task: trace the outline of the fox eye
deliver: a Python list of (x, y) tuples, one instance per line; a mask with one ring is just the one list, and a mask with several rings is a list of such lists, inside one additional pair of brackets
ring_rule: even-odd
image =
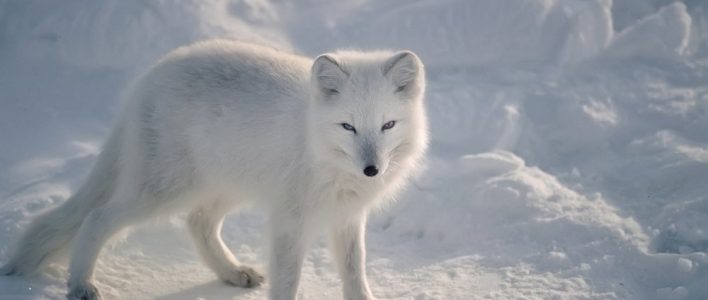
[(386, 123), (382, 126), (381, 131), (384, 131), (393, 128), (395, 126), (396, 122), (397, 121), (393, 120)]
[(351, 125), (347, 123), (343, 123), (339, 124), (346, 130), (351, 131), (354, 133), (356, 133), (356, 129)]
[(404, 91), (406, 89), (407, 85), (400, 85), (402, 86), (398, 86), (395, 91), (395, 93), (398, 93)]
[(336, 89), (330, 88), (326, 89), (324, 89), (324, 93), (328, 95), (338, 95), (339, 93), (340, 92)]

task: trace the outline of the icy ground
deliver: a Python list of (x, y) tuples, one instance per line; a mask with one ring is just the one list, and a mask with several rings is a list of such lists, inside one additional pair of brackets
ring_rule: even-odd
[[(66, 199), (88, 173), (116, 111), (118, 95), (126, 82), (162, 53), (189, 42), (212, 37), (236, 38), (312, 55), (336, 48), (407, 48), (419, 53), (427, 65), (429, 85), (427, 100), (433, 140), (426, 172), (411, 184), (396, 204), (372, 218), (368, 232), (368, 274), (375, 296), (386, 299), (708, 299), (708, 17), (708, 3), (701, 0), (443, 0), (336, 1), (314, 0), (195, 0), (173, 1), (113, 0), (18, 1), (0, 1), (0, 264), (33, 215)], [(223, 285), (200, 263), (185, 232), (180, 215), (141, 227), (102, 251), (96, 280), (107, 299), (264, 299), (266, 287), (249, 290)], [(264, 269), (263, 218), (255, 212), (246, 212), (228, 217), (222, 235), (241, 260)], [(0, 277), (0, 299), (59, 299), (65, 294), (66, 264), (60, 262), (32, 278)], [(306, 261), (300, 291), (301, 299), (338, 299), (341, 286), (324, 242), (317, 242)]]

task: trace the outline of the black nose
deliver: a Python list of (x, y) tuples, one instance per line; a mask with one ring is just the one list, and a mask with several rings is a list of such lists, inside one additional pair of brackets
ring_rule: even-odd
[(367, 166), (363, 171), (366, 176), (372, 177), (378, 174), (378, 170), (376, 166)]

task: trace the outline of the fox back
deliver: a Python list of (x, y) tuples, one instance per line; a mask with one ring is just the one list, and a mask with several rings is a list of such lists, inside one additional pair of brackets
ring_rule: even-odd
[[(365, 202), (384, 197), (386, 192), (395, 192), (416, 167), (424, 152), (427, 142), (427, 125), (423, 100), (425, 85), (423, 65), (414, 53), (408, 52), (362, 52), (344, 51), (321, 55), (314, 60), (268, 48), (227, 41), (210, 41), (174, 51), (155, 65), (139, 82), (134, 92), (131, 117), (138, 119), (131, 122), (141, 134), (135, 137), (139, 167), (157, 190), (170, 190), (165, 184), (180, 182), (202, 185), (204, 189), (226, 193), (237, 192), (242, 198), (257, 199), (281, 198), (280, 189), (305, 193), (327, 187), (333, 193), (346, 194)], [(180, 179), (187, 174), (195, 179)], [(270, 205), (269, 200), (258, 200), (264, 204)]]

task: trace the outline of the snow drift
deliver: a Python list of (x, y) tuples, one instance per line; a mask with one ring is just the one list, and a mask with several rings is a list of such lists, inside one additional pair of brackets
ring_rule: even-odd
[[(313, 55), (336, 48), (408, 48), (420, 54), (428, 67), (428, 102), (432, 142), (427, 169), (393, 207), (373, 218), (369, 227), (369, 276), (375, 296), (384, 299), (549, 299), (698, 299), (707, 298), (708, 204), (708, 68), (708, 4), (702, 1), (519, 0), (371, 1), (336, 2), (318, 1), (231, 1), (223, 0), (166, 2), (73, 0), (53, 3), (31, 0), (0, 3), (0, 224), (0, 262), (31, 216), (66, 199), (87, 173), (109, 128), (122, 87), (157, 56), (179, 45), (214, 36), (235, 38)], [(97, 281), (109, 299), (264, 298), (263, 289), (241, 290), (222, 285), (198, 261), (178, 217), (138, 231), (102, 253)], [(226, 220), (223, 236), (242, 261), (263, 267), (262, 220), (256, 213), (244, 213)], [(0, 277), (0, 297), (56, 299), (65, 293), (66, 268), (58, 263), (37, 278)], [(325, 245), (318, 241), (305, 263), (300, 296), (307, 299), (340, 298), (339, 285)]]

